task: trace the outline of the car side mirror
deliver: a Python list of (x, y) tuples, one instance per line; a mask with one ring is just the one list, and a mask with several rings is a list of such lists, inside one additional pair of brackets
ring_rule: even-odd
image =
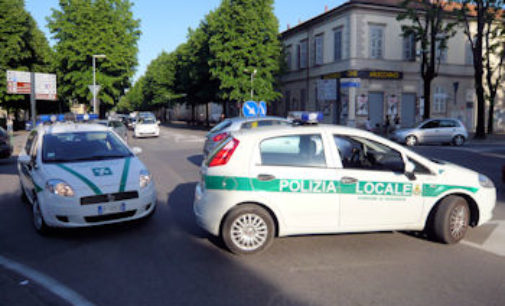
[(407, 161), (405, 165), (405, 169), (404, 171), (405, 175), (410, 179), (408, 180), (415, 180), (416, 178), (414, 173), (415, 169), (415, 165), (413, 162), (409, 161)]
[(22, 164), (29, 164), (31, 161), (31, 157), (28, 155), (19, 155), (18, 158), (18, 162)]
[(132, 151), (135, 155), (138, 155), (142, 153), (143, 152), (142, 148), (138, 147), (134, 147), (133, 146)]

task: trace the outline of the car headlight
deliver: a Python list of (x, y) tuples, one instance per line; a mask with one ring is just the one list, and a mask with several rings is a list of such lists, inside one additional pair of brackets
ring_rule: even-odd
[(495, 188), (493, 181), (486, 176), (482, 174), (479, 174), (479, 182), (482, 187), (487, 188)]
[(141, 189), (149, 185), (149, 184), (152, 180), (152, 176), (148, 170), (141, 170), (140, 173), (140, 187)]
[(62, 180), (56, 179), (52, 179), (46, 182), (46, 189), (50, 192), (56, 195), (58, 195), (64, 197), (73, 197), (75, 193), (71, 186)]

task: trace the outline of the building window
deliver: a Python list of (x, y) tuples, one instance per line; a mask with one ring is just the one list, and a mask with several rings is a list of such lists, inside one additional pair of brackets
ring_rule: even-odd
[(416, 43), (415, 38), (413, 34), (411, 34), (403, 38), (403, 59), (407, 61), (415, 61), (416, 53)]
[(436, 44), (436, 57), (440, 62), (441, 63), (446, 63), (447, 59), (447, 53), (448, 47), (446, 46), (443, 48), (441, 48), (441, 45), (439, 41), (437, 41)]
[(471, 42), (466, 41), (465, 46), (465, 64), (468, 65), (473, 65), (473, 54), (472, 47), (470, 43)]
[(336, 29), (334, 33), (334, 60), (337, 61), (343, 60), (342, 59), (342, 29)]
[(324, 60), (323, 54), (323, 43), (324, 35), (322, 34), (316, 36), (314, 41), (315, 49), (315, 64), (318, 65), (322, 65)]
[(377, 59), (382, 59), (384, 54), (384, 26), (375, 25), (371, 25), (369, 29), (370, 31), (370, 58)]
[(302, 42), (301, 40), (298, 46), (298, 65), (299, 69), (302, 69), (307, 68), (307, 40), (303, 40)]
[(291, 51), (287, 51), (286, 54), (286, 66), (288, 70), (291, 70), (292, 60), (292, 56)]
[(447, 95), (448, 97), (447, 93), (443, 87), (437, 86), (435, 88), (433, 108), (434, 113), (445, 113), (446, 111)]

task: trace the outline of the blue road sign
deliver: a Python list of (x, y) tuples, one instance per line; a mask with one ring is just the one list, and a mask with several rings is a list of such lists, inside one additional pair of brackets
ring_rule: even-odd
[(246, 117), (257, 117), (259, 112), (258, 105), (255, 101), (246, 101), (248, 102), (244, 102), (242, 109), (243, 115)]
[(259, 104), (259, 116), (264, 117), (266, 116), (267, 112), (267, 105), (265, 101), (260, 101)]
[(341, 88), (348, 88), (353, 87), (360, 88), (360, 82), (342, 82), (341, 84)]

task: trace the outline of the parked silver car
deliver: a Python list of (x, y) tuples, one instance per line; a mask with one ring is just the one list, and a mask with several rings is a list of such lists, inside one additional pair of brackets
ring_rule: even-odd
[(205, 157), (211, 152), (215, 145), (228, 136), (232, 132), (237, 131), (243, 129), (249, 129), (259, 127), (264, 127), (278, 125), (290, 125), (292, 121), (286, 118), (270, 116), (265, 117), (251, 118), (237, 117), (226, 119), (218, 124), (207, 133), (203, 151)]
[(459, 146), (463, 145), (468, 138), (468, 132), (460, 120), (451, 118), (438, 118), (436, 119), (429, 119), (422, 122), (413, 128), (396, 130), (390, 137), (393, 140), (397, 142), (406, 144), (408, 146), (414, 146), (419, 144), (438, 143), (451, 143), (454, 145)]

